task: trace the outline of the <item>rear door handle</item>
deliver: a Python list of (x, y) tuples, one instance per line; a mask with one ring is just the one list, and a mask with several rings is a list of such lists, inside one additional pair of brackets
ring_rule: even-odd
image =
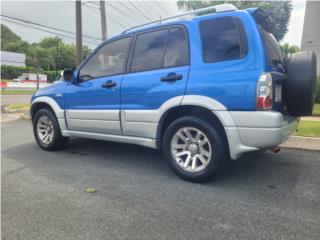
[(114, 88), (117, 84), (117, 83), (111, 80), (108, 80), (108, 81), (102, 84), (101, 87), (111, 89), (109, 88)]
[(161, 77), (161, 81), (164, 82), (174, 82), (178, 80), (182, 80), (183, 76), (182, 74), (176, 74), (175, 72), (171, 72), (169, 73), (165, 76)]

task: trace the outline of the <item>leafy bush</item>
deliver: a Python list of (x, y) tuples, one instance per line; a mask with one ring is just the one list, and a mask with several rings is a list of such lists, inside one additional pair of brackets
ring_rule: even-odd
[[(48, 82), (52, 82), (56, 79), (57, 75), (55, 70), (49, 70), (47, 71), (43, 71), (40, 73), (42, 73), (47, 75), (47, 78)], [(58, 71), (58, 77), (60, 74), (61, 70)]]
[(20, 67), (4, 65), (1, 65), (1, 79), (13, 79), (18, 77), (23, 73), (34, 73), (35, 71), (36, 70), (32, 67)]

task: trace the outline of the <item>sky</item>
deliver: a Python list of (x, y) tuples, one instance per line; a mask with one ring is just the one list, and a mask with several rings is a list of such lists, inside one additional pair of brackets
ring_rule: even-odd
[[(75, 3), (72, 1), (15, 1), (1, 0), (1, 14), (7, 16), (24, 20), (63, 30), (68, 32), (61, 32), (39, 26), (35, 27), (46, 30), (46, 32), (28, 27), (29, 23), (23, 23), (24, 25), (13, 23), (18, 21), (12, 19), (4, 20), (8, 18), (1, 18), (1, 22), (6, 25), (25, 40), (29, 42), (37, 42), (46, 36), (55, 37), (59, 32), (60, 38), (69, 43), (75, 43)], [(120, 33), (127, 28), (153, 20), (178, 14), (180, 11), (177, 7), (176, 1), (106, 1), (107, 28), (108, 38)], [(101, 41), (101, 32), (100, 21), (99, 2), (87, 1), (82, 1), (82, 10), (83, 34), (87, 36), (83, 38), (84, 44), (92, 48), (98, 45)], [(304, 17), (305, 4), (305, 0), (293, 0), (293, 9), (289, 25), (289, 30), (283, 41), (300, 46), (302, 34)]]
[(296, 45), (300, 47), (301, 45), (301, 41), (303, 28), (305, 9), (306, 1), (304, 0), (298, 0), (300, 1), (295, 0), (294, 2), (293, 0), (293, 11), (292, 11), (289, 23), (288, 31), (283, 40), (283, 42), (285, 42)]

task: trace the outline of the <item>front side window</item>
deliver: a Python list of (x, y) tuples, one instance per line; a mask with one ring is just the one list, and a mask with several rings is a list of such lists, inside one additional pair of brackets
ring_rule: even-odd
[(239, 31), (233, 18), (231, 17), (223, 17), (215, 19), (205, 20), (200, 22), (200, 31), (202, 42), (203, 58), (205, 62), (211, 62), (209, 63), (238, 59), (242, 57), (241, 48), (241, 36)]
[(167, 30), (160, 30), (151, 32), (139, 34), (137, 38), (133, 56), (132, 60), (131, 69), (132, 72), (140, 71), (144, 71), (161, 68), (162, 66), (162, 61), (164, 53)]
[(97, 51), (85, 64), (81, 69), (79, 75), (81, 80), (86, 81), (95, 78), (106, 76), (115, 75), (123, 73), (126, 56), (130, 41), (130, 37), (125, 38), (111, 42), (106, 44)]

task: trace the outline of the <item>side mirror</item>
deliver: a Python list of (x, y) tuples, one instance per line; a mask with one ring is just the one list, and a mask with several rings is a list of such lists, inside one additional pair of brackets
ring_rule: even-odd
[(64, 80), (68, 82), (72, 82), (74, 77), (73, 75), (73, 71), (69, 69), (66, 69), (62, 71), (62, 75), (63, 79)]

